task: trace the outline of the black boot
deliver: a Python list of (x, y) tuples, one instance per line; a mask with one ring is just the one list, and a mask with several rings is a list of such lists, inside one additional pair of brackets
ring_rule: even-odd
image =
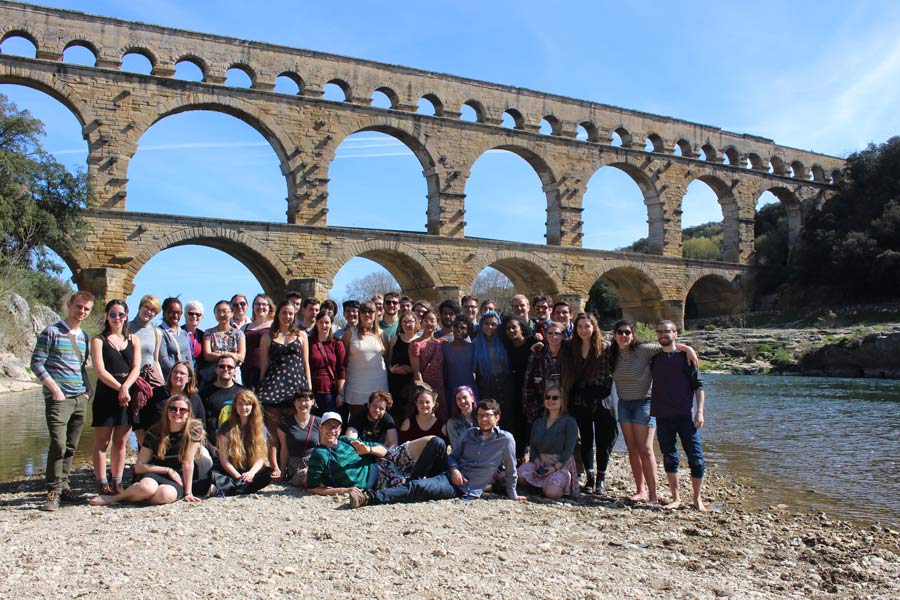
[(606, 495), (605, 478), (605, 473), (602, 473), (597, 477), (595, 489), (595, 493), (601, 495)]
[(584, 488), (584, 493), (593, 493), (595, 484), (595, 474), (593, 470), (586, 470), (586, 480)]

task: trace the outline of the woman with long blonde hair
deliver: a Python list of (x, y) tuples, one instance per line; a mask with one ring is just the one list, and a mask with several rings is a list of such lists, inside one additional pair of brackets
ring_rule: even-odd
[(162, 419), (147, 431), (134, 468), (136, 474), (141, 478), (119, 494), (102, 494), (90, 499), (89, 503), (96, 506), (112, 504), (125, 501), (152, 504), (168, 504), (180, 499), (189, 502), (200, 501), (193, 493), (196, 485), (198, 493), (203, 493), (207, 483), (194, 480), (195, 464), (205, 440), (202, 422), (193, 418), (190, 400), (184, 394), (175, 394), (167, 400)]
[(277, 465), (274, 445), (269, 443), (268, 434), (263, 423), (263, 412), (260, 402), (252, 391), (244, 389), (235, 396), (231, 412), (226, 423), (218, 430), (217, 441), (220, 464), (213, 468), (212, 472), (214, 488), (209, 491), (227, 496), (254, 493), (268, 485), (272, 479), (280, 477)]

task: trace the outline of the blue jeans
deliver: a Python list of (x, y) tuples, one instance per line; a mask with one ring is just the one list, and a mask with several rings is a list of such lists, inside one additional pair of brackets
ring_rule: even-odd
[(316, 405), (313, 412), (317, 415), (320, 416), (326, 412), (338, 411), (332, 394), (328, 393), (314, 393), (314, 397)]
[(689, 414), (684, 416), (656, 417), (657, 432), (657, 438), (664, 460), (664, 470), (668, 473), (678, 473), (679, 459), (676, 444), (676, 435), (681, 439), (682, 447), (687, 455), (692, 477), (698, 479), (703, 478), (705, 473), (705, 463), (702, 450), (699, 432), (694, 426), (693, 419)]
[(450, 482), (447, 473), (424, 479), (411, 480), (403, 485), (387, 488), (374, 492), (371, 502), (373, 504), (389, 504), (407, 502), (416, 502), (454, 498), (458, 495), (456, 490)]

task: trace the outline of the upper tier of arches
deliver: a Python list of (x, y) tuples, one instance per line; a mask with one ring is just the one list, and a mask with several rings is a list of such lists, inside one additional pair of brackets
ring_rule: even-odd
[(94, 55), (93, 67), (120, 70), (124, 56), (137, 53), (150, 63), (152, 77), (175, 78), (177, 64), (191, 63), (200, 71), (204, 84), (227, 85), (229, 71), (239, 71), (252, 90), (275, 92), (277, 79), (285, 77), (296, 85), (291, 94), (321, 99), (328, 84), (338, 86), (346, 103), (371, 106), (373, 93), (379, 92), (390, 100), (385, 109), (416, 113), (423, 99), (434, 109), (430, 118), (474, 120), (482, 125), (501, 127), (506, 114), (514, 129), (535, 133), (543, 131), (550, 137), (560, 137), (587, 144), (614, 144), (693, 159), (822, 183), (834, 182), (840, 175), (842, 159), (780, 146), (765, 138), (724, 131), (715, 127), (540, 92), (364, 60), (137, 23), (73, 12), (1, 1), (0, 6), (0, 43), (11, 37), (21, 37), (34, 44), (36, 59), (62, 61), (66, 49), (78, 46)]

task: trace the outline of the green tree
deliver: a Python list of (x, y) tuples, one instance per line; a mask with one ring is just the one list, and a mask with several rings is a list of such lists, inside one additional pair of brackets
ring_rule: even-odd
[(61, 272), (62, 268), (51, 259), (50, 248), (61, 254), (71, 251), (78, 242), (85, 228), (81, 212), (88, 202), (89, 194), (87, 175), (83, 172), (71, 173), (40, 146), (40, 137), (44, 132), (42, 123), (30, 115), (27, 110), (20, 110), (4, 96), (0, 94), (0, 235), (0, 261), (5, 291), (15, 287), (31, 299), (58, 305), (57, 295), (64, 292), (59, 286), (42, 278)]
[(794, 277), (802, 284), (824, 285), (829, 299), (835, 301), (863, 301), (900, 298), (900, 170), (900, 137), (895, 137), (879, 145), (871, 144), (864, 150), (853, 154), (848, 158), (838, 193), (827, 200), (820, 209), (809, 214), (801, 236), (801, 246), (791, 267)]

